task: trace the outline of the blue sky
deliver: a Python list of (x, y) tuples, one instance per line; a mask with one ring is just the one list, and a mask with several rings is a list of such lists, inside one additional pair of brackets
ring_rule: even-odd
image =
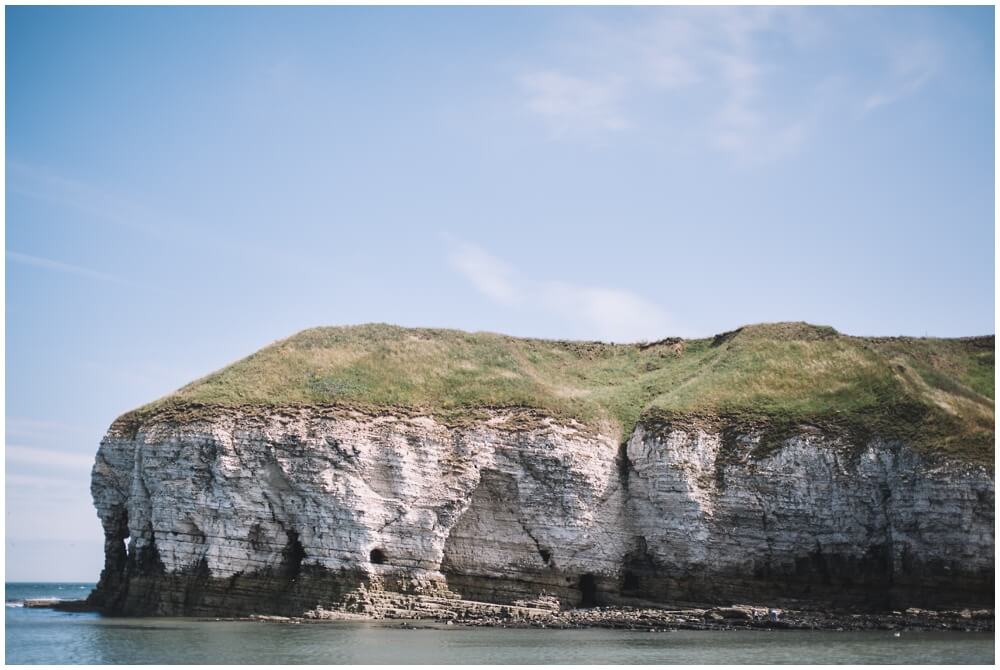
[(806, 320), (853, 334), (960, 336), (994, 332), (994, 8), (105, 8), (7, 7), (6, 12), (6, 579), (97, 579), (103, 537), (89, 498), (89, 468), (102, 433), (117, 415), (305, 327), (378, 321), (548, 337), (629, 340), (708, 335), (761, 321)]

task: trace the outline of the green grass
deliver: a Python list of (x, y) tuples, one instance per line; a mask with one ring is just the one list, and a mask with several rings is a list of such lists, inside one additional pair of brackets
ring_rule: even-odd
[(776, 438), (802, 423), (853, 435), (858, 443), (871, 436), (905, 440), (926, 451), (977, 462), (993, 462), (994, 337), (957, 339), (913, 338), (861, 338), (841, 335), (831, 328), (799, 323), (751, 325), (713, 338), (665, 341), (651, 346), (541, 340), (439, 329), (409, 329), (380, 324), (309, 329), (272, 345), (135, 412), (131, 418), (140, 420), (154, 412), (220, 406), (324, 405), (379, 409), (404, 408), (432, 413), (452, 422), (475, 419), (487, 408), (525, 408), (627, 435), (638, 422), (724, 421), (725, 425), (755, 424)]

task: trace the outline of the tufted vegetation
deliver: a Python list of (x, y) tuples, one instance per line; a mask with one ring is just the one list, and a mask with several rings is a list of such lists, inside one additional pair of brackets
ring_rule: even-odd
[(798, 323), (750, 325), (712, 338), (633, 344), (542, 340), (440, 329), (413, 329), (381, 324), (313, 328), (277, 342), (136, 411), (140, 417), (168, 407), (314, 405), (383, 409), (406, 408), (457, 420), (494, 408), (529, 408), (544, 414), (628, 434), (638, 421), (726, 420), (761, 424), (772, 429), (806, 424), (821, 428), (841, 428), (856, 435), (905, 440), (926, 451), (980, 463), (993, 463), (994, 407), (994, 336), (958, 339), (846, 337), (831, 328)]

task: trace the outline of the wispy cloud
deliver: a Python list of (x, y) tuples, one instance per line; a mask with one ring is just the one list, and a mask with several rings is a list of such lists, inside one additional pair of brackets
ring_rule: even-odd
[(46, 169), (14, 160), (6, 160), (7, 188), (9, 193), (66, 207), (92, 216), (99, 220), (122, 228), (129, 229), (154, 239), (168, 239), (166, 228), (176, 229), (176, 222), (165, 222), (162, 216), (120, 195), (110, 193), (78, 180), (61, 175)]
[(5, 449), (6, 460), (8, 464), (15, 463), (61, 469), (78, 470), (88, 470), (93, 466), (94, 460), (93, 456), (41, 448), (18, 445), (7, 445)]
[[(877, 92), (864, 92), (866, 72), (858, 72), (856, 65), (836, 56), (844, 34), (851, 34), (866, 49), (878, 53), (880, 45), (854, 33), (843, 19), (848, 14), (811, 8), (769, 7), (673, 7), (633, 11), (626, 20), (576, 22), (556, 45), (550, 62), (524, 69), (519, 79), (525, 105), (557, 140), (602, 139), (605, 143), (627, 131), (661, 134), (678, 141), (688, 138), (740, 164), (761, 164), (799, 153), (816, 131), (818, 123), (849, 117), (860, 101), (866, 111), (889, 104), (918, 91), (937, 72), (937, 50), (932, 40), (900, 31), (896, 41), (902, 45), (890, 56), (889, 75)], [(838, 113), (830, 110), (829, 80), (846, 80), (849, 73), (854, 79), (851, 86), (842, 87)]]
[(478, 247), (449, 239), (453, 247), (450, 257), (451, 264), (472, 282), (479, 291), (497, 302), (508, 305), (516, 304), (521, 298), (520, 288), (517, 284), (516, 271), (498, 259), (494, 258)]
[(751, 59), (732, 55), (719, 56), (720, 79), (727, 84), (728, 93), (718, 112), (712, 117), (707, 134), (711, 146), (732, 156), (742, 162), (757, 163), (766, 162), (796, 152), (804, 138), (806, 123), (804, 118), (793, 120), (784, 124), (778, 122), (761, 107), (763, 68)]
[[(259, 243), (247, 238), (238, 239), (203, 222), (178, 217), (155, 205), (151, 205), (135, 194), (125, 194), (58, 173), (45, 167), (7, 159), (7, 190), (9, 194), (47, 202), (91, 217), (87, 224), (97, 223), (117, 227), (150, 239), (155, 243), (202, 251), (212, 249), (230, 256), (238, 254), (246, 258), (249, 263), (267, 262), (270, 266), (281, 262), (288, 271), (315, 277), (325, 277), (322, 267), (315, 263), (303, 263), (301, 254), (291, 253), (270, 244)], [(106, 273), (91, 271), (90, 277), (107, 279), (175, 295), (169, 288), (151, 286), (115, 277)], [(69, 272), (71, 268), (88, 272), (85, 268), (53, 260), (48, 269), (57, 270), (54, 264), (62, 265)], [(64, 219), (69, 225), (84, 225), (84, 219), (71, 216)], [(8, 230), (17, 225), (16, 221), (7, 220)], [(25, 262), (29, 262), (27, 254), (21, 254)], [(50, 260), (34, 256), (40, 261)]]
[(621, 111), (622, 85), (618, 82), (597, 80), (573, 76), (553, 71), (538, 71), (523, 76), (520, 81), (527, 95), (526, 107), (545, 121), (554, 137), (559, 138), (622, 130), (629, 126)]
[(12, 251), (6, 251), (6, 259), (17, 263), (42, 269), (94, 279), (129, 286), (139, 286), (132, 282), (117, 276), (83, 267), (46, 258)]
[(658, 339), (668, 335), (678, 334), (678, 330), (664, 310), (645, 298), (629, 291), (606, 287), (584, 286), (562, 281), (532, 279), (476, 245), (449, 239), (452, 247), (449, 257), (450, 264), (467, 279), (484, 295), (499, 304), (522, 310), (540, 312), (558, 317), (578, 331), (596, 339), (621, 342)]
[(919, 40), (894, 47), (891, 53), (889, 70), (880, 88), (865, 99), (862, 108), (865, 113), (896, 102), (919, 91), (940, 70), (943, 56), (939, 46), (927, 40)]
[[(645, 105), (668, 109), (679, 104), (691, 104), (694, 92), (710, 112), (699, 115), (701, 128), (686, 128), (704, 137), (710, 147), (743, 159), (769, 159), (796, 149), (804, 136), (806, 124), (798, 119), (776, 120), (765, 108), (765, 77), (773, 68), (758, 54), (760, 37), (766, 32), (790, 31), (791, 13), (762, 8), (672, 8), (642, 14), (642, 20), (616, 25), (592, 24), (584, 38), (590, 52), (575, 69), (540, 69), (522, 77), (528, 108), (544, 121), (556, 138), (573, 138), (587, 132), (591, 135), (640, 127), (640, 122), (633, 119)], [(643, 120), (645, 130), (652, 123), (669, 123), (661, 113)], [(627, 110), (627, 101), (634, 101), (635, 109)]]
[(581, 286), (558, 281), (537, 282), (537, 300), (540, 305), (570, 321), (577, 321), (595, 333), (597, 338), (620, 342), (658, 339), (678, 332), (667, 313), (654, 303), (629, 291), (609, 288)]

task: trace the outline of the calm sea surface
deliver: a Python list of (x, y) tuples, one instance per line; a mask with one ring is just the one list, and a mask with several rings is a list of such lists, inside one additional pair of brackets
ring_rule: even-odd
[(18, 603), (26, 598), (84, 598), (92, 584), (46, 584), (6, 583), (6, 662), (16, 664), (189, 663), (316, 663), (320, 664), (497, 663), (529, 664), (538, 663), (674, 663), (697, 664), (736, 663), (994, 663), (994, 634), (968, 633), (904, 633), (896, 639), (890, 632), (688, 631), (655, 633), (593, 629), (575, 630), (499, 629), (433, 625), (415, 630), (400, 630), (398, 622), (372, 623), (341, 622), (314, 624), (257, 623), (186, 619), (110, 619), (87, 613), (62, 613), (41, 609), (25, 609)]

